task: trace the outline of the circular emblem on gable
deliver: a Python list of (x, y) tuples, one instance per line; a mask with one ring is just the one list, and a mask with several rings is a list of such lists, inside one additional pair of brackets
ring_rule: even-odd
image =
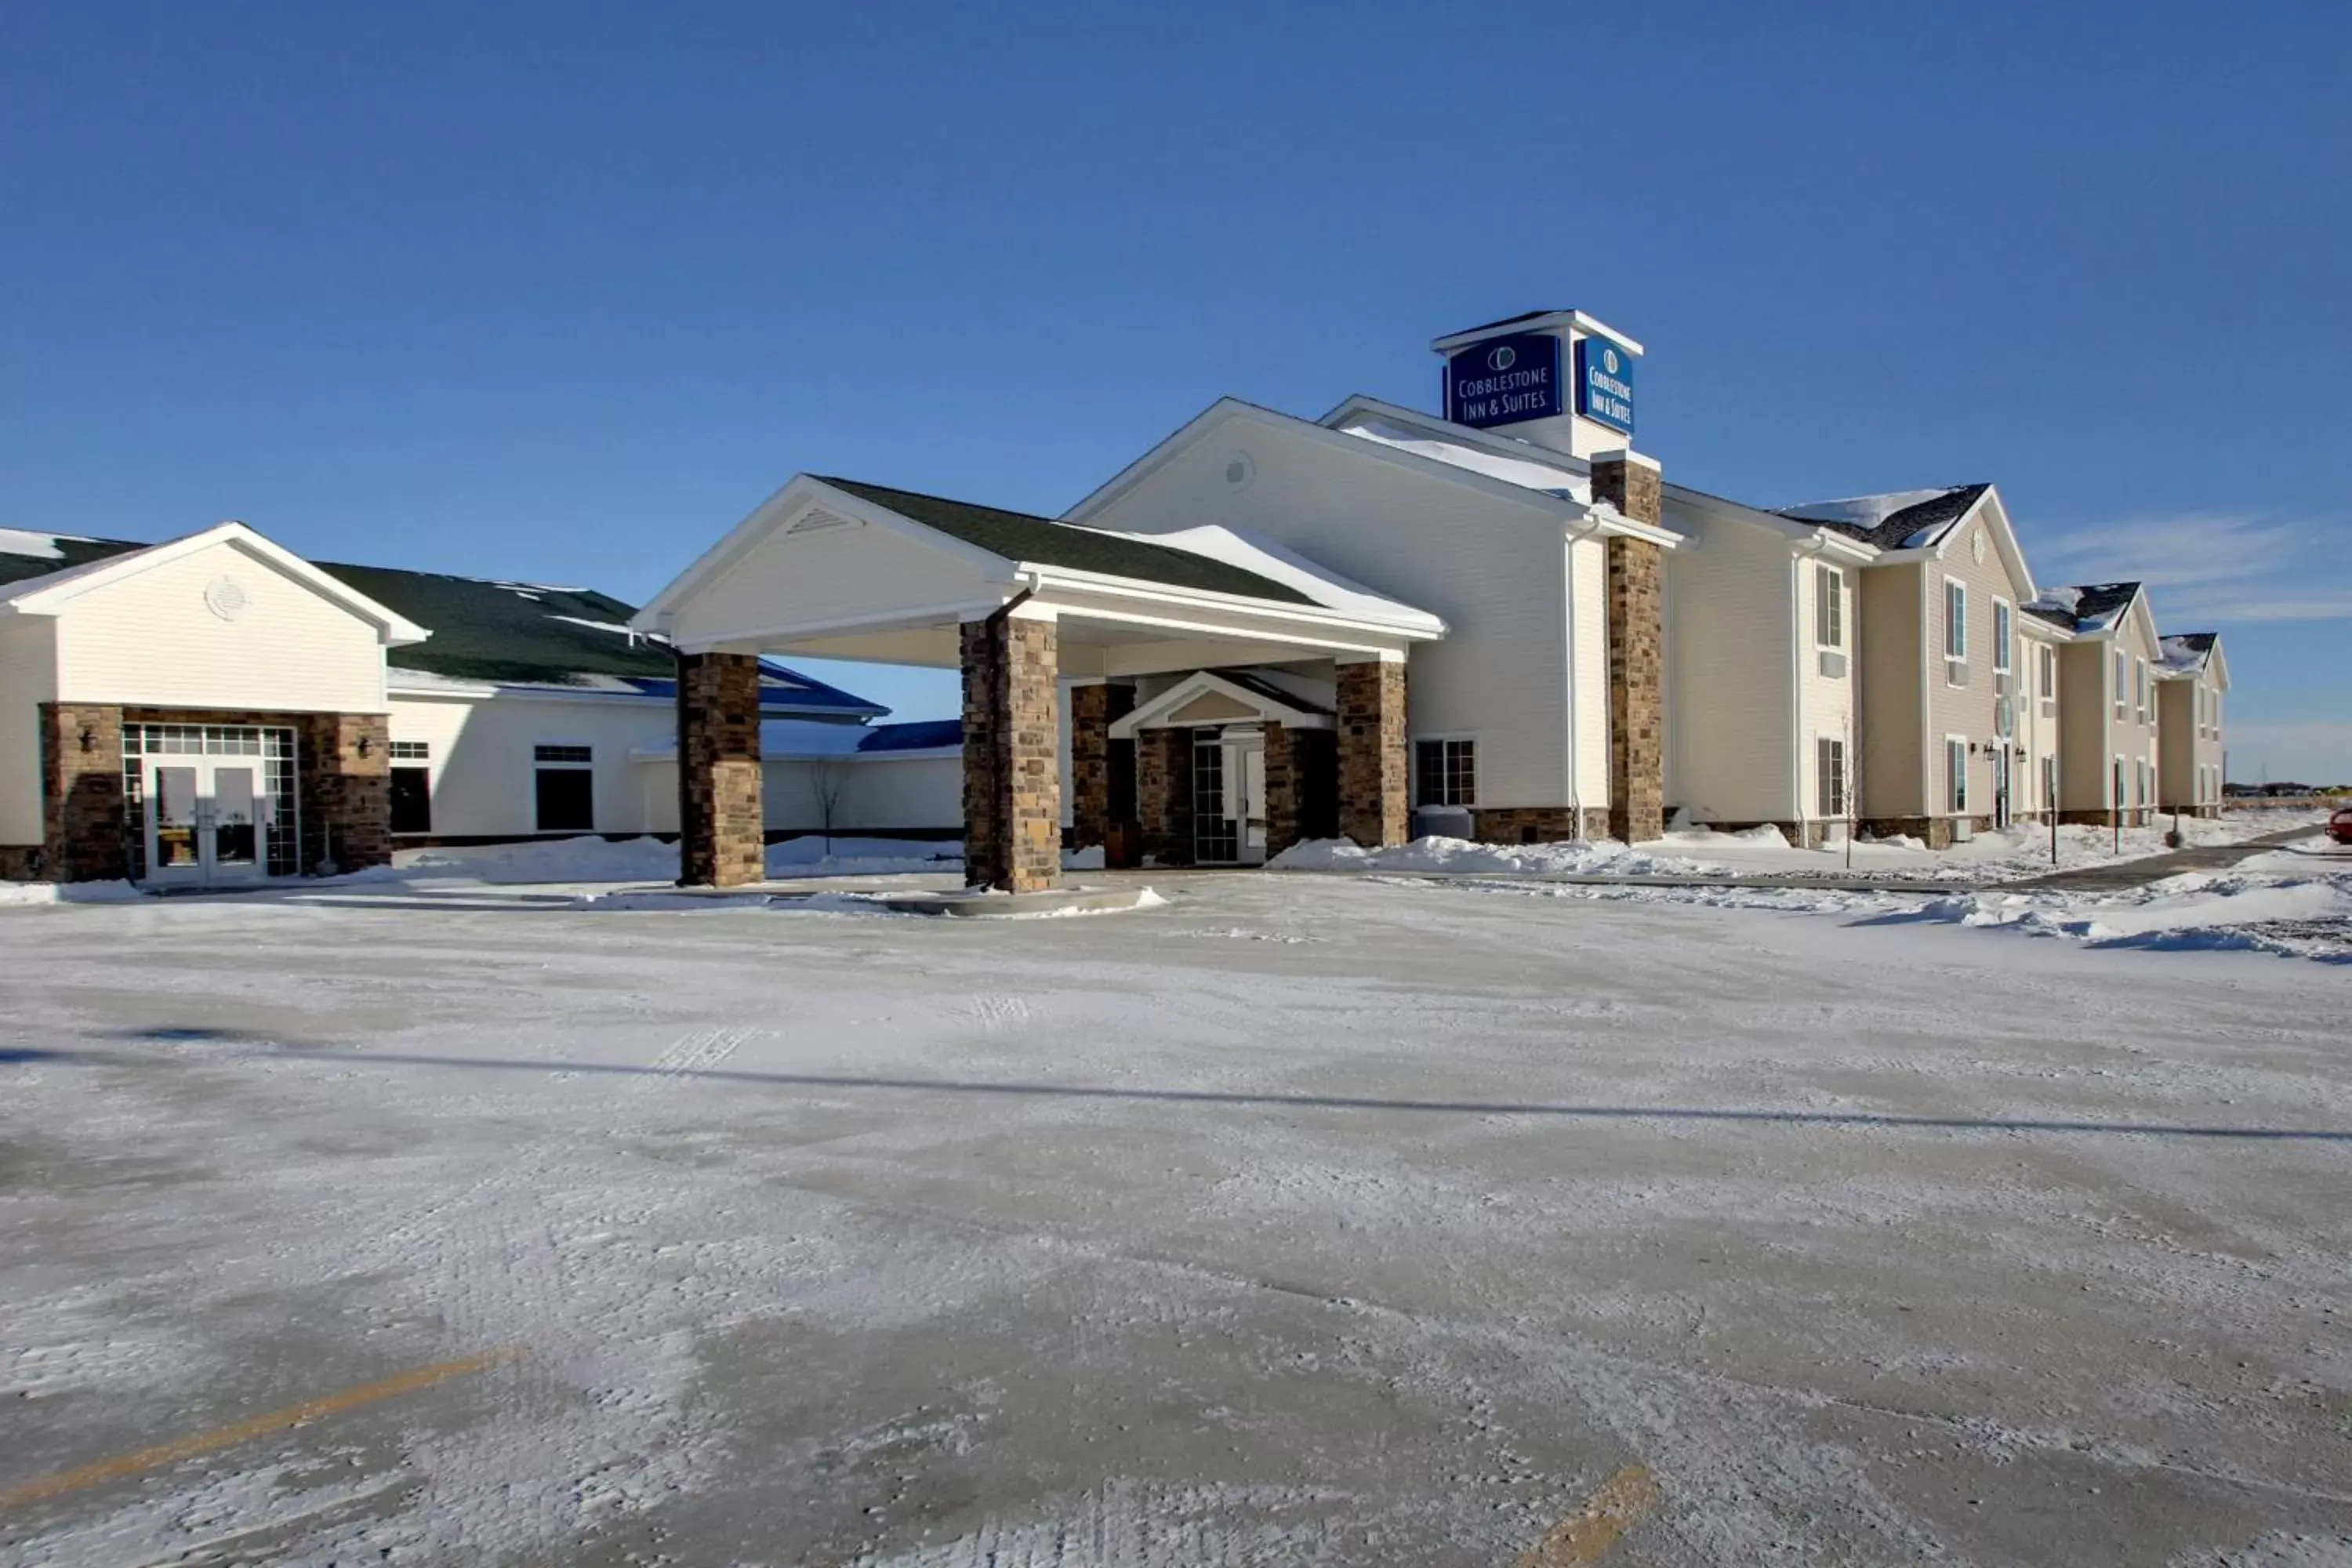
[(224, 621), (233, 621), (239, 617), (248, 606), (249, 602), (247, 593), (236, 580), (225, 575), (212, 581), (204, 590), (204, 600), (208, 609)]
[(1985, 559), (1987, 545), (1984, 531), (1980, 528), (1974, 532), (1971, 542), (1971, 552), (1974, 560), (1980, 564)]
[(1620, 370), (1620, 361), (1616, 351), (1612, 348), (1604, 348), (1602, 355), (1603, 366), (1607, 373), (1614, 374)]
[(1508, 371), (1516, 363), (1516, 350), (1507, 345), (1494, 348), (1486, 359), (1491, 372), (1500, 373)]
[(1247, 486), (1255, 474), (1255, 461), (1246, 451), (1237, 451), (1232, 456), (1224, 468), (1224, 478), (1229, 486), (1237, 489)]

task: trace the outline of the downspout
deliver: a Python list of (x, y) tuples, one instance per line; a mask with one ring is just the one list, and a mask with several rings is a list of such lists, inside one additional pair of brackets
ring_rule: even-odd
[[(1791, 636), (1790, 668), (1790, 773), (1792, 818), (1802, 839), (1807, 816), (1803, 779), (1807, 744), (1804, 727), (1803, 662), (1806, 631), (1802, 611), (1802, 569), (1809, 556), (1816, 565), (1826, 550), (1827, 539), (1818, 532), (1801, 543), (1792, 554)], [(1847, 651), (1847, 680), (1854, 680), (1857, 660)], [(1840, 626), (1847, 627), (1843, 604), (1840, 604)], [(1850, 773), (1855, 763), (1849, 753), (1846, 764)], [(1849, 631), (1845, 638), (1850, 651), (1853, 640)]]
[(1572, 815), (1572, 836), (1577, 841), (1586, 838), (1580, 793), (1580, 693), (1581, 673), (1578, 664), (1578, 606), (1574, 549), (1577, 544), (1598, 534), (1601, 523), (1588, 510), (1583, 520), (1570, 524), (1565, 532), (1563, 575), (1566, 607), (1565, 624), (1566, 657), (1563, 660), (1567, 679), (1564, 754), (1568, 798)]

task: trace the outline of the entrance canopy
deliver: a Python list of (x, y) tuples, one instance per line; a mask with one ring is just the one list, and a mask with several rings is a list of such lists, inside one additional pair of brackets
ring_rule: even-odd
[(848, 480), (797, 476), (654, 598), (631, 625), (667, 637), (684, 653), (782, 654), (942, 667), (961, 663), (960, 627), (1019, 604), (1022, 616), (1057, 623), (1061, 677), (1097, 679), (1315, 659), (1402, 658), (1412, 644), (1444, 636), (1438, 617), (1368, 590), (1278, 546), (1216, 525), (1146, 538)]

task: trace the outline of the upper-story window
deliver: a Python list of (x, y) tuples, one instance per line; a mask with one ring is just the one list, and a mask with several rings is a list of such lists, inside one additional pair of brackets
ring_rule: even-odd
[(2054, 713), (2057, 697), (2057, 658), (2055, 649), (2046, 645), (2039, 647), (2040, 684), (2040, 694), (2044, 715)]
[(1966, 584), (1956, 579), (1947, 578), (1946, 583), (1945, 627), (1945, 649), (1948, 680), (1954, 685), (1966, 684), (1969, 651), (1968, 592)]
[(2128, 656), (2119, 647), (2113, 654), (2113, 704), (2114, 717), (2119, 721), (2127, 715), (2129, 700), (2128, 688)]
[(2135, 706), (2137, 721), (2144, 724), (2148, 722), (2150, 700), (2149, 668), (2147, 659), (2135, 659)]
[(1824, 565), (1816, 565), (1816, 620), (1817, 642), (1822, 647), (1842, 649), (1844, 646), (1844, 576), (1841, 569)]
[(1996, 598), (1994, 602), (1994, 642), (1993, 654), (1994, 668), (2000, 672), (2009, 672), (2013, 668), (2012, 649), (2014, 635), (2014, 623), (2012, 607), (2007, 601)]

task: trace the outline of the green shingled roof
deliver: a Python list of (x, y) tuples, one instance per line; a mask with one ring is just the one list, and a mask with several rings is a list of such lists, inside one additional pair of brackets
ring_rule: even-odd
[(1297, 590), (1252, 572), (1180, 549), (1025, 514), (846, 479), (819, 476), (823, 482), (879, 505), (899, 515), (1011, 561), (1061, 567), (1174, 586), (1290, 604), (1311, 605), (1316, 601)]

